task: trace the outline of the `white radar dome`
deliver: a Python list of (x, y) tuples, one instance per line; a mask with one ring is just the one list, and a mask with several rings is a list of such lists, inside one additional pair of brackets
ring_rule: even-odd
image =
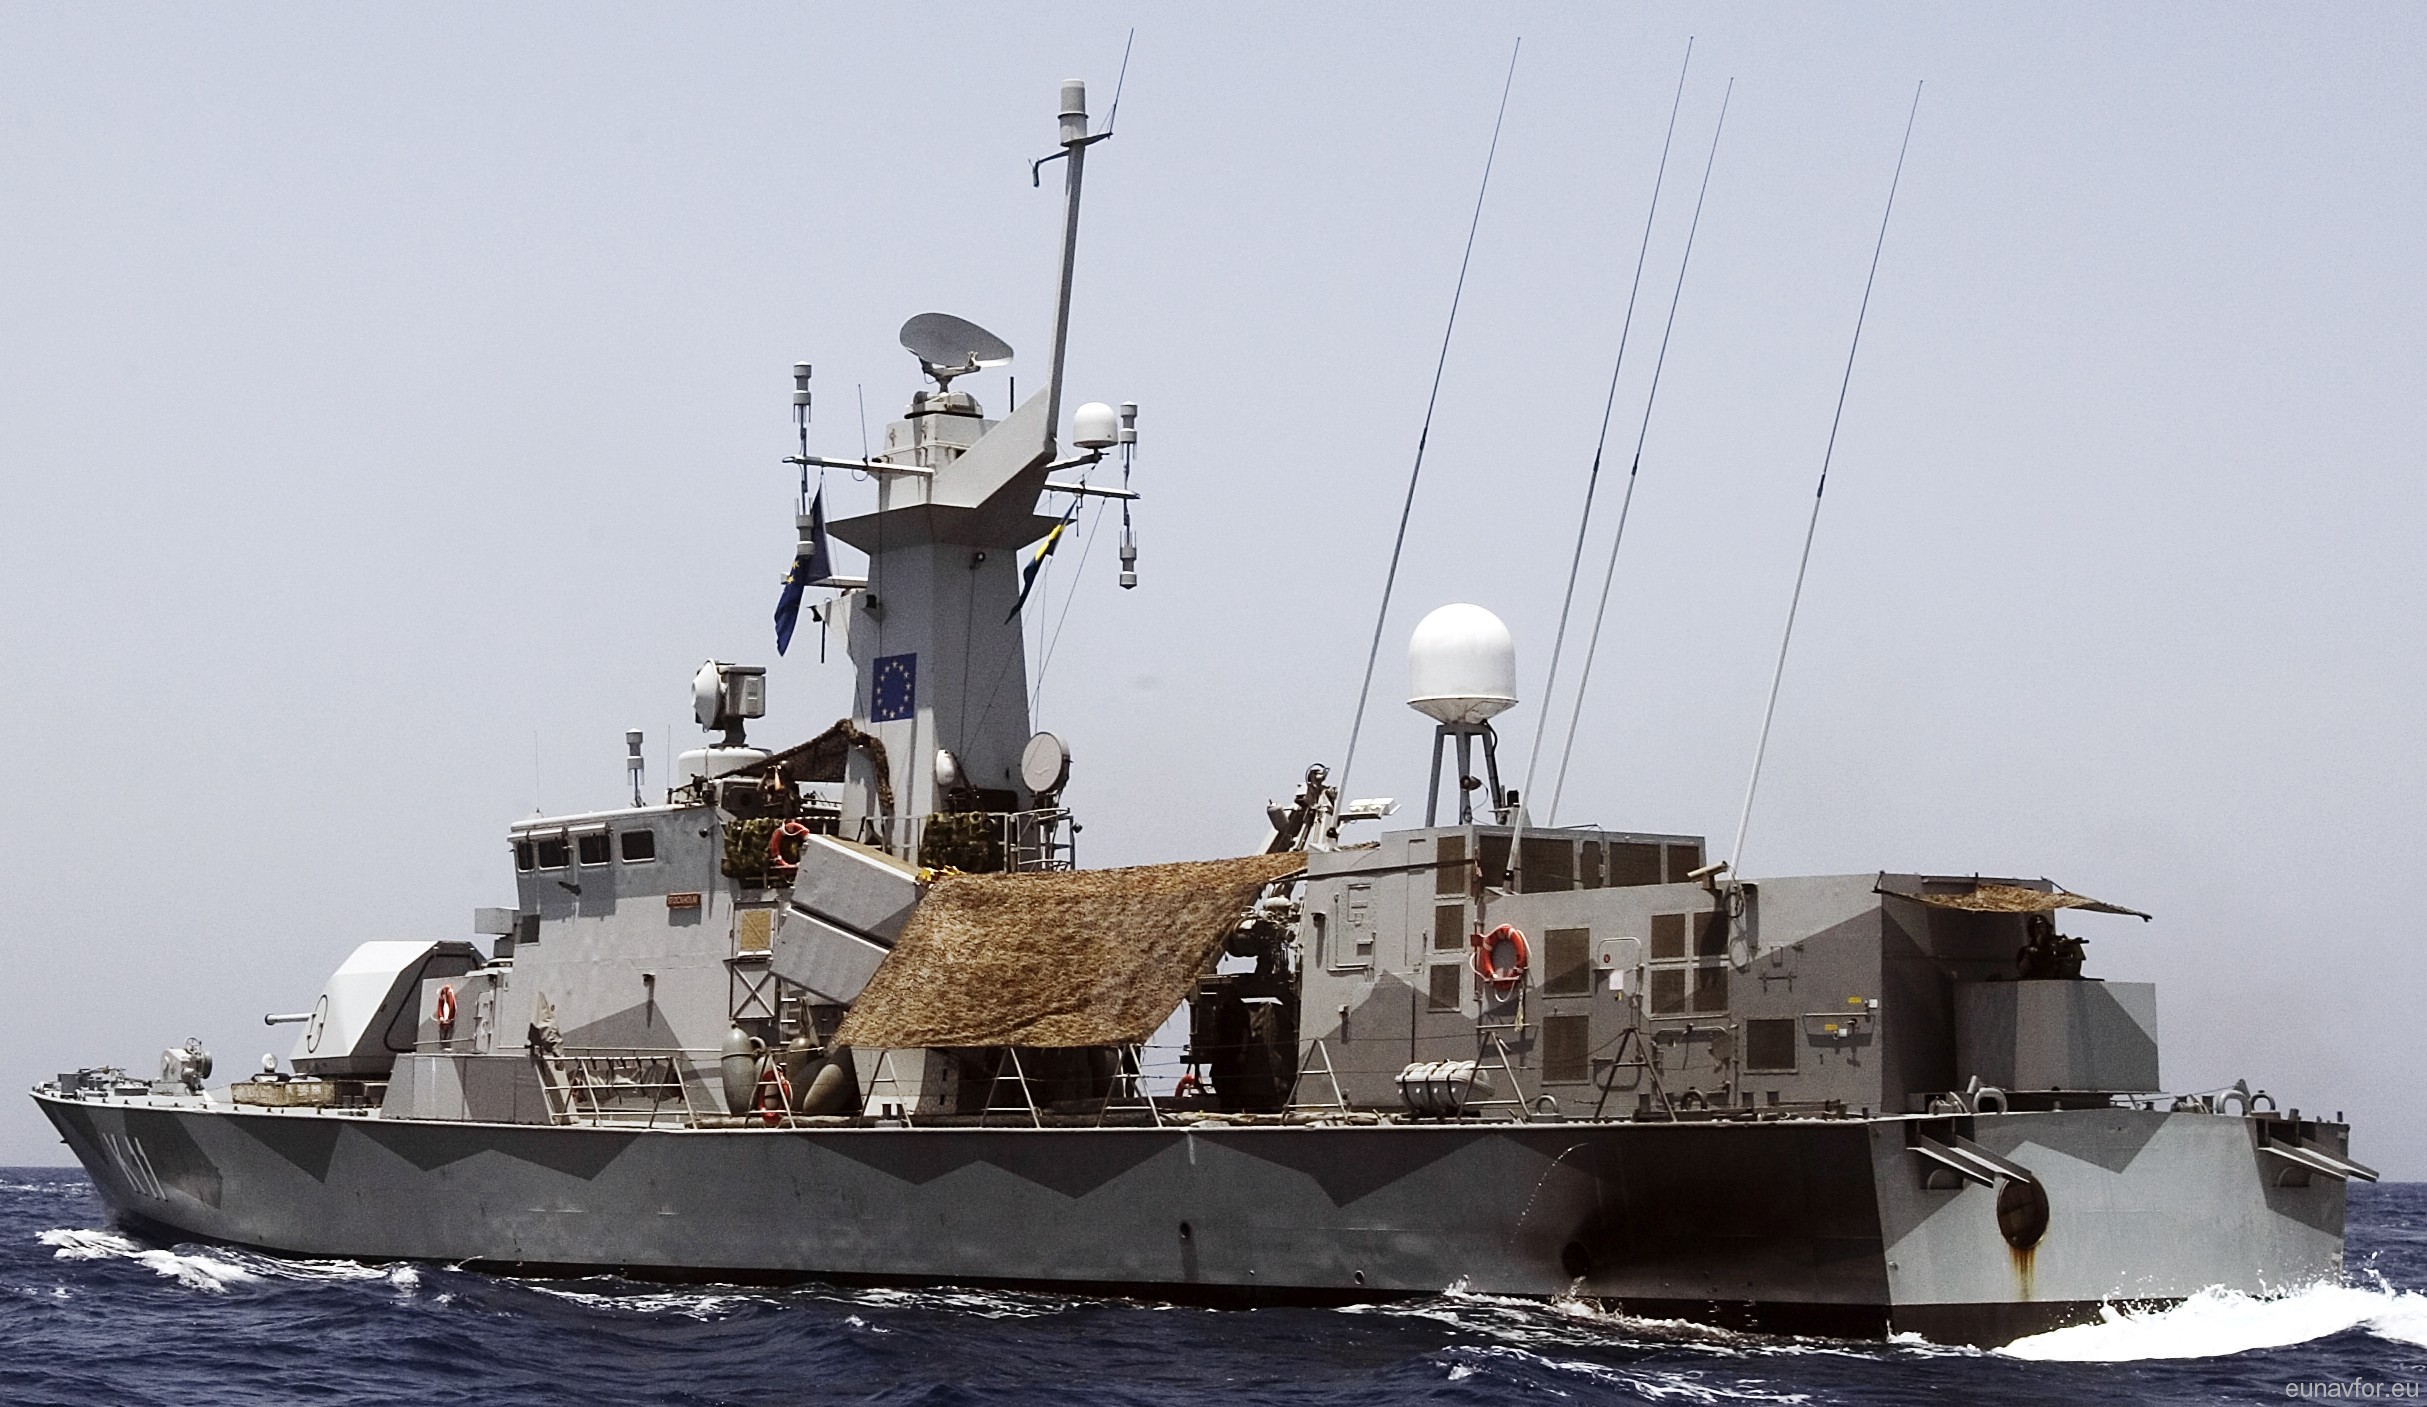
[(1505, 624), (1489, 610), (1470, 604), (1450, 604), (1432, 611), (1415, 628), (1409, 645), (1410, 706), (1444, 724), (1479, 724), (1517, 704), (1514, 642)]
[(1098, 449), (1110, 447), (1118, 441), (1118, 417), (1112, 407), (1102, 402), (1089, 402), (1077, 408), (1073, 415), (1073, 442), (1081, 448)]

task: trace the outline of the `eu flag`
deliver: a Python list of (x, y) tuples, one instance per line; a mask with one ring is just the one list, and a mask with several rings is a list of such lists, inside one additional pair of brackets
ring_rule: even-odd
[(812, 501), (805, 532), (785, 581), (774, 616), (778, 654), (784, 654), (794, 631), (804, 588), (832, 577), (831, 556), (823, 512), (822, 485)]
[(913, 653), (879, 657), (874, 661), (870, 720), (879, 723), (914, 719), (916, 710), (916, 672), (917, 656)]

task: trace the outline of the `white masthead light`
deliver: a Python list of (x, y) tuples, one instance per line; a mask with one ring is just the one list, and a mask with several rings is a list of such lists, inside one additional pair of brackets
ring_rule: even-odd
[(1514, 644), (1509, 630), (1497, 616), (1482, 607), (1463, 603), (1442, 606), (1426, 616), (1415, 628), (1409, 645), (1410, 706), (1443, 724), (1479, 724), (1516, 705)]

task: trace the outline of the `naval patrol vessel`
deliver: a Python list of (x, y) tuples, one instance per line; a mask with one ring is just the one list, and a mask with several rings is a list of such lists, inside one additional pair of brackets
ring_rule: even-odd
[[(1508, 632), (1475, 606), (1436, 610), (1411, 643), (1411, 701), (1435, 722), (1434, 779), (1422, 827), (1385, 830), (1390, 803), (1347, 801), (1319, 765), (1270, 816), (1264, 854), (1097, 871), (1077, 866), (1068, 748), (1026, 716), (1023, 588), (1083, 496), (1128, 501), (1135, 407), (1081, 406), (1062, 447), (1062, 369), (1089, 124), (1082, 85), (1066, 84), (1054, 156), (1066, 164), (1059, 300), (1044, 388), (994, 421), (955, 380), (1010, 358), (1009, 346), (957, 317), (916, 316), (903, 333), (931, 383), (859, 461), (809, 454), (807, 366), (795, 368), (803, 539), (779, 616), (840, 633), (857, 679), (851, 718), (780, 751), (748, 741), (768, 687), (764, 668), (711, 661), (693, 681), (702, 741), (649, 800), (632, 734), (632, 804), (512, 823), (504, 838), (518, 903), (477, 911), (470, 936), (363, 943), (303, 1011), (289, 1062), (218, 1086), (199, 1047), (166, 1051), (158, 1079), (80, 1068), (33, 1092), (117, 1219), (140, 1234), (298, 1256), (455, 1262), (522, 1273), (1055, 1288), (1217, 1304), (1355, 1301), (1467, 1291), (1591, 1300), (1623, 1312), (1766, 1330), (1994, 1343), (2095, 1315), (2105, 1301), (2173, 1301), (2212, 1286), (2263, 1293), (2340, 1275), (2350, 1158), (2348, 1129), (2248, 1092), (2162, 1095), (2154, 988), (2090, 976), (2067, 911), (2123, 912), (2038, 878), (1895, 873), (1753, 878), (1730, 873), (1693, 834), (1536, 825), (1500, 780), (1492, 719), (1516, 700)], [(840, 465), (875, 480), (875, 510), (827, 524), (809, 473)], [(1187, 1073), (1148, 1075), (1145, 1043), (1184, 1008)], [(864, 578), (837, 573), (828, 535), (866, 554)]]

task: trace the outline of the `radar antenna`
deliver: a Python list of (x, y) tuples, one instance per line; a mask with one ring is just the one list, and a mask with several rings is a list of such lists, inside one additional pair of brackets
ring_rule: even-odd
[(920, 360), (922, 371), (947, 391), (953, 378), (985, 368), (1007, 364), (1014, 358), (1011, 346), (1002, 339), (971, 322), (949, 314), (932, 312), (915, 315), (902, 324), (900, 344)]

